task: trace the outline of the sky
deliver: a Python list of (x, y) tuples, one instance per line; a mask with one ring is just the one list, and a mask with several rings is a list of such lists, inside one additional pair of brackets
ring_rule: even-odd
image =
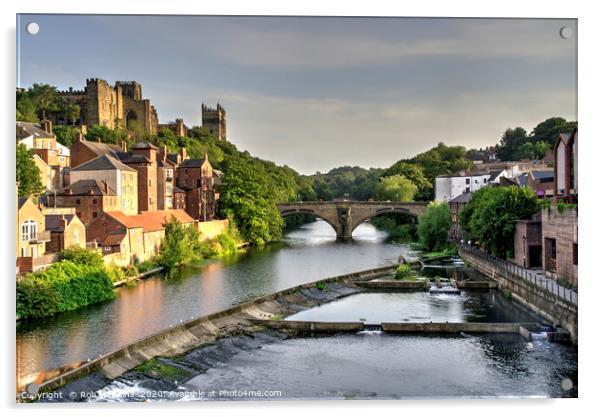
[[(142, 84), (142, 94), (156, 107), (161, 124), (182, 116), (187, 126), (201, 125), (201, 103), (213, 105), (218, 102), (227, 110), (228, 140), (255, 156), (285, 164), (304, 174), (324, 172), (338, 166), (386, 167), (399, 160), (427, 150), (439, 142), (477, 148), (495, 144), (506, 128), (520, 126), (528, 130), (552, 115), (577, 120), (577, 24), (575, 19), (488, 19), (166, 16), (22, 15), (18, 19), (18, 87), (28, 87), (37, 81), (62, 88), (84, 89), (86, 78), (102, 78), (112, 83), (119, 80), (136, 80)], [(30, 36), (24, 29), (28, 22), (39, 23), (39, 34)], [(560, 37), (561, 27), (573, 28), (572, 39)]]

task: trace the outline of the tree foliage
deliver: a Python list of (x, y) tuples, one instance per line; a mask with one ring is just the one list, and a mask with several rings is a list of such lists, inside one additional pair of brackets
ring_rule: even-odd
[(460, 214), (460, 223), (463, 230), (470, 239), (477, 240), (482, 247), (499, 257), (507, 257), (512, 251), (514, 243), (514, 231), (517, 220), (528, 219), (539, 209), (538, 200), (533, 190), (528, 188), (510, 187), (490, 187), (483, 187), (474, 193), (471, 200), (464, 208)]
[(443, 250), (447, 244), (446, 240), (450, 229), (452, 225), (451, 218), (451, 211), (447, 202), (432, 202), (427, 207), (424, 214), (420, 216), (418, 220), (417, 231), (419, 243), (425, 250), (432, 251), (436, 251)]
[(519, 154), (519, 150), (527, 141), (527, 132), (521, 127), (517, 127), (513, 129), (507, 129), (502, 136), (497, 151), (497, 156), (504, 161), (510, 161), (518, 159)]
[(534, 127), (529, 138), (530, 142), (535, 143), (541, 141), (546, 142), (551, 149), (561, 133), (570, 133), (576, 126), (578, 122), (572, 121), (568, 121), (561, 117), (553, 117), (545, 120)]
[(114, 295), (112, 282), (104, 268), (64, 259), (42, 271), (28, 274), (21, 280), (17, 281), (16, 296), (17, 315), (22, 318), (33, 318), (46, 317), (58, 313), (71, 310), (95, 303), (113, 299)]
[(16, 180), (18, 184), (18, 192), (19, 196), (40, 195), (45, 189), (40, 179), (40, 170), (36, 165), (33, 158), (33, 152), (29, 150), (22, 144), (18, 144), (16, 148)]
[(183, 266), (202, 259), (205, 252), (198, 230), (192, 225), (184, 225), (176, 218), (173, 215), (164, 226), (166, 232), (161, 244), (157, 260), (160, 265), (164, 267), (167, 272), (171, 273), (175, 268)]
[(402, 175), (395, 175), (381, 178), (376, 188), (376, 196), (378, 200), (385, 201), (394, 201), (407, 202), (412, 201), (417, 191), (417, 187), (413, 182)]
[(433, 187), (431, 182), (425, 176), (422, 168), (416, 164), (409, 163), (404, 161), (398, 161), (383, 172), (382, 177), (388, 177), (396, 175), (401, 175), (414, 183), (417, 188), (417, 192), (413, 199), (420, 201), (425, 201), (433, 199)]

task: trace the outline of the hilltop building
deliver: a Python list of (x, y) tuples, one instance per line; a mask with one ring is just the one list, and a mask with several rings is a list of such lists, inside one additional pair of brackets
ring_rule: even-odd
[(221, 140), (226, 140), (227, 136), (226, 129), (226, 112), (224, 108), (217, 102), (217, 107), (213, 108), (209, 107), (202, 103), (202, 126), (212, 135), (216, 137)]
[[(156, 134), (158, 130), (158, 116), (155, 107), (151, 104), (149, 99), (144, 99), (142, 95), (142, 85), (135, 81), (117, 81), (113, 86), (104, 80), (96, 78), (86, 79), (86, 85), (83, 90), (75, 90), (71, 88), (64, 91), (59, 91), (59, 95), (64, 105), (75, 104), (79, 105), (81, 109), (79, 124), (91, 126), (98, 124), (113, 129), (120, 123), (125, 127), (130, 128), (136, 124), (150, 134)], [(58, 124), (66, 124), (67, 122), (62, 114), (58, 113), (54, 115), (54, 122)]]

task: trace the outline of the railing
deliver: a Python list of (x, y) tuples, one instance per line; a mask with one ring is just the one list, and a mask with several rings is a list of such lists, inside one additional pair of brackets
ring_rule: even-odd
[(556, 298), (577, 306), (578, 302), (578, 294), (574, 291), (559, 284), (551, 279), (519, 266), (513, 263), (496, 257), (475, 247), (458, 243), (458, 246), (464, 251), (469, 252), (474, 256), (489, 263), (496, 268), (505, 272), (508, 279), (518, 284), (525, 283), (535, 286), (547, 292)]

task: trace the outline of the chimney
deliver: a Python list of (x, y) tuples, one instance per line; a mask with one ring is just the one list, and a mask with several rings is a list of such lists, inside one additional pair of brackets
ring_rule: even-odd
[(108, 184), (106, 180), (101, 181), (103, 182), (103, 186), (105, 194), (108, 194)]
[(78, 132), (77, 134), (76, 132), (75, 138), (75, 142), (81, 142), (85, 139), (83, 139), (83, 134)]
[(52, 122), (49, 120), (43, 120), (42, 123), (42, 127), (45, 132), (49, 134), (52, 134)]
[(182, 147), (179, 152), (180, 156), (182, 161), (186, 160), (188, 158), (187, 153), (187, 151), (185, 147)]
[(87, 133), (87, 126), (85, 125), (81, 125), (81, 131), (82, 135), (86, 135)]
[(121, 143), (121, 148), (123, 152), (127, 152), (127, 142), (124, 140), (122, 140)]
[(160, 160), (164, 162), (166, 161), (167, 151), (167, 146), (165, 145), (161, 145), (159, 149), (159, 154)]
[(101, 138), (99, 137), (96, 138), (97, 143), (101, 143)]
[(65, 231), (67, 227), (67, 220), (66, 220), (64, 215), (63, 214), (61, 221), (61, 226), (63, 231)]

